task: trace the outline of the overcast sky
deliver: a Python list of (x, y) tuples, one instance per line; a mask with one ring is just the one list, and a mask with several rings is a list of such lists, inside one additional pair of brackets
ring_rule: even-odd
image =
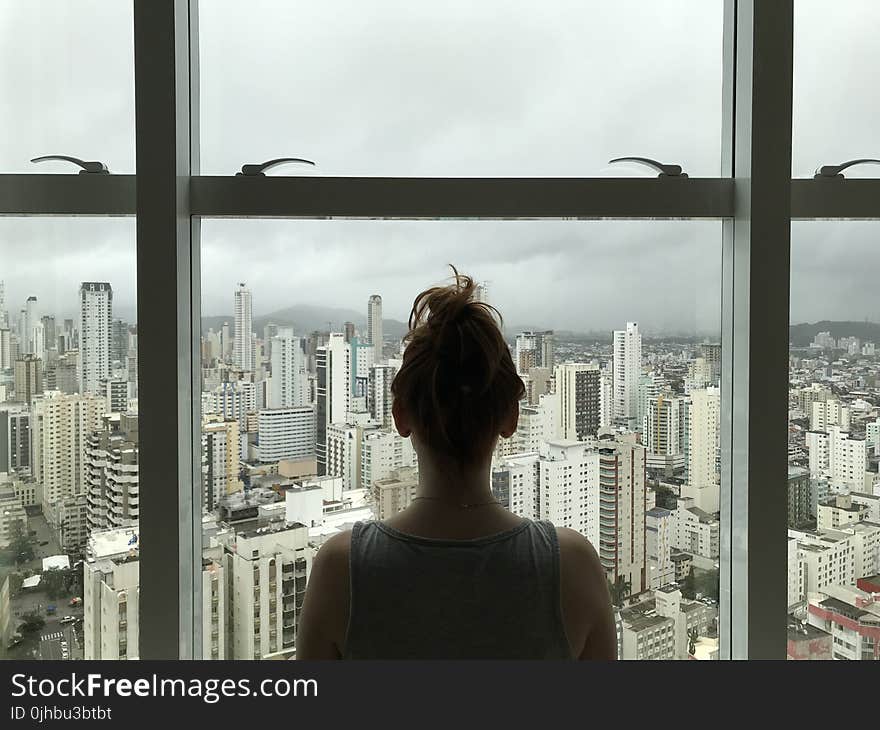
[[(681, 164), (693, 177), (719, 174), (721, 115), (721, 0), (548, 0), (542, 3), (503, 0), (403, 1), (201, 0), (202, 172), (231, 175), (244, 163), (290, 155), (316, 160), (315, 175), (640, 175), (638, 169), (606, 165), (612, 156), (641, 155)], [(235, 281), (246, 280), (254, 293), (254, 313), (263, 314), (300, 302), (364, 309), (368, 294), (382, 293), (387, 316), (403, 319), (417, 290), (446, 276), (445, 263), (452, 262), (490, 284), (491, 297), (511, 323), (581, 330), (609, 329), (635, 318), (649, 331), (717, 331), (720, 314), (720, 223), (710, 222), (400, 222), (223, 220), (203, 224), (203, 313), (230, 314)], [(63, 153), (105, 161), (113, 172), (135, 172), (131, 3), (118, 0), (3, 0), (0, 4), (0, 96), (4, 101), (4, 133), (0, 137), (0, 171), (34, 171), (30, 156)], [(809, 176), (818, 165), (859, 157), (880, 157), (880, 96), (875, 92), (880, 45), (880, 4), (874, 0), (796, 0), (795, 87), (793, 175)], [(18, 311), (28, 295), (37, 295), (46, 311), (71, 316), (79, 280), (111, 281), (119, 314), (132, 317), (135, 297), (134, 221), (129, 219), (2, 219), (0, 223), (0, 279), (5, 280), (8, 309)], [(792, 320), (880, 319), (877, 287), (880, 223), (794, 223), (793, 240)], [(66, 171), (64, 165), (46, 164), (44, 171)], [(878, 174), (870, 166), (852, 176)]]

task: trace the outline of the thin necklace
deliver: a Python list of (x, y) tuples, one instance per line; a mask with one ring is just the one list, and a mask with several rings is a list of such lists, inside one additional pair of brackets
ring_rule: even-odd
[(442, 502), (448, 505), (467, 509), (496, 504), (501, 504), (501, 502), (497, 500), (479, 503), (455, 503), (438, 497), (420, 496), (412, 498), (412, 501), (421, 500), (426, 500)]

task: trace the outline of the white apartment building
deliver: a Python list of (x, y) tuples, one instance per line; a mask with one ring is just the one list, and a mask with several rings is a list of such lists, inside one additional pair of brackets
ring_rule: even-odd
[(855, 491), (864, 491), (866, 483), (867, 449), (866, 440), (854, 438), (847, 432), (836, 426), (831, 426), (827, 433), (812, 431), (807, 432), (806, 439), (809, 455), (809, 467), (812, 478), (827, 478), (833, 488)]
[(720, 484), (719, 461), (720, 437), (720, 388), (710, 387), (692, 391), (687, 409), (687, 424), (688, 434), (687, 443), (686, 480), (687, 484), (697, 489)]
[(252, 323), (252, 296), (245, 283), (239, 283), (234, 295), (234, 330), (233, 353), (233, 364), (241, 370), (252, 371), (255, 367), (255, 356)]
[(110, 353), (112, 312), (112, 286), (105, 282), (82, 282), (79, 292), (80, 302), (79, 356), (78, 360), (80, 392), (84, 394), (95, 394), (101, 392), (101, 380), (110, 376)]
[(798, 559), (803, 561), (804, 576), (803, 581), (803, 594), (807, 596), (812, 593), (821, 592), (833, 585), (854, 585), (856, 580), (855, 571), (855, 553), (852, 536), (836, 531), (832, 531), (821, 534), (798, 530), (788, 529), (789, 538), (797, 539), (798, 547)]
[(854, 574), (856, 579), (870, 577), (880, 574), (880, 524), (868, 522), (843, 524), (837, 531), (845, 535), (849, 535), (854, 557)]
[(806, 594), (805, 574), (806, 568), (806, 560), (800, 555), (798, 540), (792, 537), (788, 538), (787, 566), (788, 588), (788, 608), (790, 612), (802, 602), (805, 600)]
[(521, 401), (520, 406), (520, 413), (515, 436), (513, 449), (514, 453), (528, 453), (537, 452), (543, 442), (560, 438), (558, 427), (558, 420), (556, 416), (557, 399), (555, 394), (544, 394), (539, 397), (538, 405), (526, 405)]
[(647, 550), (645, 536), (646, 476), (645, 470), (646, 458), (646, 449), (636, 441), (636, 434), (630, 433), (610, 438), (601, 434), (598, 445), (599, 459), (599, 529), (598, 553), (609, 580), (614, 583), (620, 575), (630, 583), (632, 594), (638, 594), (648, 588)]
[(691, 632), (696, 632), (697, 636), (706, 637), (717, 619), (717, 610), (712, 607), (701, 602), (684, 599), (679, 589), (672, 586), (667, 586), (654, 591), (655, 611), (657, 615), (670, 619), (674, 622), (675, 638), (675, 659), (682, 660), (689, 658), (689, 644)]
[(709, 561), (714, 561), (718, 559), (720, 554), (720, 523), (715, 517), (696, 506), (692, 498), (679, 498), (677, 508), (673, 512), (675, 526), (673, 547)]
[(372, 419), (378, 423), (381, 427), (387, 429), (393, 427), (391, 385), (397, 370), (396, 366), (390, 365), (374, 365), (369, 369), (367, 399), (368, 408)]
[(815, 401), (810, 404), (811, 408), (809, 415), (810, 421), (810, 430), (814, 431), (827, 432), (833, 426), (838, 426), (841, 430), (846, 432), (850, 431), (851, 417), (850, 408), (836, 399), (829, 399), (824, 401)]
[(303, 348), (302, 339), (294, 336), (292, 328), (278, 328), (278, 334), (271, 338), (271, 378), (268, 396), (268, 407), (273, 409), (286, 408), (299, 408), (309, 404), (309, 385), (306, 356)]
[(582, 363), (564, 363), (556, 366), (554, 373), (557, 424), (556, 435), (560, 439), (583, 441), (596, 435), (600, 426), (600, 371), (598, 365)]
[(393, 471), (387, 478), (374, 480), (371, 490), (373, 512), (376, 519), (383, 520), (388, 518), (408, 507), (412, 502), (416, 494), (418, 486), (418, 471), (410, 466)]
[(0, 475), (0, 513), (0, 548), (8, 547), (12, 540), (18, 525), (20, 525), (22, 532), (27, 533), (27, 518), (24, 506), (20, 497), (11, 481), (5, 481), (5, 475)]
[(362, 425), (345, 423), (330, 424), (327, 430), (326, 474), (341, 477), (343, 481), (343, 489), (348, 490), (362, 488), (362, 467), (361, 446), (366, 434), (379, 429), (375, 424)]
[(241, 490), (243, 485), (239, 478), (241, 455), (241, 448), (238, 422), (234, 420), (224, 420), (216, 416), (203, 417), (201, 441), (202, 451), (202, 468), (203, 506), (206, 511), (211, 512), (218, 506), (223, 497)]
[(103, 397), (92, 395), (69, 395), (54, 391), (48, 391), (33, 400), (31, 414), (32, 471), (34, 477), (43, 487), (44, 508), (69, 497), (85, 496), (88, 484), (85, 454), (87, 441), (90, 434), (100, 429), (105, 403)]
[(540, 473), (539, 462), (540, 458), (537, 452), (510, 456), (493, 466), (492, 477), (492, 487), (494, 496), (511, 511), (522, 517), (535, 520), (540, 519)]
[(361, 454), (361, 473), (360, 488), (371, 490), (375, 481), (389, 479), (394, 471), (406, 468), (417, 467), (416, 455), (410, 439), (404, 438), (392, 429), (377, 429), (362, 429), (360, 456)]
[(860, 522), (868, 516), (869, 506), (853, 500), (850, 494), (838, 494), (827, 497), (817, 503), (817, 530), (822, 531), (835, 530), (843, 525), (853, 522)]
[(672, 660), (676, 658), (676, 621), (671, 618), (659, 615), (655, 612), (644, 613), (628, 612), (624, 610), (622, 614), (623, 629), (622, 634), (622, 653), (620, 658), (626, 660)]
[(574, 529), (596, 545), (599, 538), (599, 454), (595, 449), (579, 441), (559, 439), (543, 443), (537, 464), (539, 515), (540, 519), (550, 520), (554, 525)]
[[(84, 659), (89, 660), (121, 660), (138, 658), (139, 626), (139, 566), (138, 533), (136, 526), (94, 531), (88, 538), (84, 565), (83, 610)], [(227, 659), (224, 647), (226, 603), (222, 549), (206, 541), (202, 558), (202, 583), (203, 597), (202, 616), (203, 654), (206, 659)]]
[(308, 406), (260, 410), (258, 414), (258, 453), (260, 463), (273, 463), (283, 460), (295, 460), (315, 455), (316, 428), (315, 423), (315, 408)]
[(237, 420), (241, 428), (245, 426), (247, 415), (257, 412), (257, 388), (253, 382), (245, 381), (231, 381), (222, 383), (211, 391), (202, 394), (203, 413), (216, 415), (225, 420)]
[(855, 492), (851, 492), (849, 496), (854, 505), (858, 505), (865, 509), (864, 520), (880, 524), (880, 495), (874, 494)]
[(614, 407), (614, 400), (613, 375), (610, 371), (602, 370), (600, 377), (600, 426), (602, 429), (611, 427), (613, 419)]
[(648, 564), (649, 588), (657, 589), (675, 582), (675, 567), (671, 559), (671, 552), (673, 545), (673, 532), (675, 527), (673, 513), (663, 508), (653, 507), (645, 512), (645, 535)]
[(316, 352), (316, 452), (319, 475), (327, 474), (328, 458), (328, 431), (331, 424), (344, 424), (351, 409), (352, 390), (351, 379), (351, 349), (342, 333), (330, 333), (327, 345), (318, 348)]
[(668, 393), (661, 393), (648, 399), (643, 425), (644, 443), (647, 449), (646, 467), (664, 471), (668, 475), (685, 467), (686, 413), (685, 399)]
[(309, 543), (308, 527), (298, 523), (285, 523), (237, 533), (233, 536), (220, 538), (225, 547), (224, 564), (227, 579), (226, 656), (231, 659), (257, 660), (289, 655), (295, 651), (296, 633), (307, 581), (314, 553)]
[(615, 330), (613, 334), (613, 417), (616, 422), (634, 430), (638, 415), (638, 385), (641, 372), (642, 354), (642, 338), (636, 322), (627, 322), (625, 330)]
[(115, 413), (104, 416), (102, 428), (88, 436), (85, 455), (87, 467), (87, 524), (89, 533), (99, 530), (126, 526), (137, 523), (139, 516), (139, 472), (137, 416)]

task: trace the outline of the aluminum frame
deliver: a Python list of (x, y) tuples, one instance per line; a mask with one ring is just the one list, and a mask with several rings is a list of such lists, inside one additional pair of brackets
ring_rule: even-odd
[[(785, 521), (778, 484), (787, 455), (781, 411), (788, 398), (787, 359), (791, 220), (880, 220), (880, 179), (790, 179), (792, 1), (725, 0), (722, 159), (723, 177), (678, 179), (616, 178), (420, 178), (228, 177), (198, 176), (198, 0), (134, 0), (137, 175), (0, 174), (0, 216), (137, 216), (142, 465), (141, 568), (141, 658), (198, 658), (201, 654), (201, 584), (195, 573), (200, 551), (199, 285), (199, 217), (549, 219), (724, 219), (722, 250), (723, 379), (722, 388), (722, 658), (784, 658), (785, 627), (779, 600), (786, 584)], [(756, 546), (762, 561), (748, 561), (749, 547)], [(156, 297), (155, 281), (166, 296)], [(761, 418), (748, 418), (760, 406)]]

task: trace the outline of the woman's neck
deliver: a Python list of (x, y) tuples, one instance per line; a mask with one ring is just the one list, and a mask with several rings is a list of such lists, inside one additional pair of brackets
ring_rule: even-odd
[(491, 500), (493, 497), (490, 485), (490, 470), (491, 462), (470, 466), (464, 466), (457, 464), (444, 463), (419, 455), (419, 485), (417, 491), (417, 496), (440, 500), (446, 500), (472, 504)]

